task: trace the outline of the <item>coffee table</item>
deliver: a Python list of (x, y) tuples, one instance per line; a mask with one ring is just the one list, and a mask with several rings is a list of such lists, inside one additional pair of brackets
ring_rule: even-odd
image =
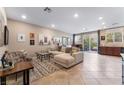
[(44, 53), (38, 52), (36, 53), (38, 60), (39, 58), (42, 62), (43, 60), (43, 59), (51, 61), (50, 60), (50, 59), (52, 55), (52, 53)]

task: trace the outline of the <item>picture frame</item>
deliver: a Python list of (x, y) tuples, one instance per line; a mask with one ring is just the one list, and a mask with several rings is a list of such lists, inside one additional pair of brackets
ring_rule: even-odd
[(30, 40), (30, 45), (35, 45), (35, 40)]
[(18, 41), (21, 42), (25, 42), (25, 34), (18, 34)]
[(66, 37), (62, 37), (62, 45), (66, 46), (68, 43), (68, 38)]
[(44, 43), (47, 43), (48, 42), (48, 38), (46, 37), (44, 37)]
[(79, 35), (75, 35), (75, 44), (82, 44), (82, 38), (81, 34), (77, 34)]
[(39, 34), (39, 45), (50, 45), (51, 44), (51, 40), (48, 39), (48, 37), (43, 35), (44, 34)]
[(44, 36), (43, 40), (43, 44), (46, 45), (48, 45), (49, 44), (48, 39), (48, 37)]
[(30, 33), (30, 39), (33, 40), (35, 39), (35, 34), (34, 33)]
[(101, 40), (105, 40), (105, 36), (101, 36)]
[(8, 26), (4, 26), (4, 45), (8, 45), (9, 41), (9, 31), (7, 27)]
[(39, 45), (43, 45), (43, 38), (42, 34), (39, 34)]

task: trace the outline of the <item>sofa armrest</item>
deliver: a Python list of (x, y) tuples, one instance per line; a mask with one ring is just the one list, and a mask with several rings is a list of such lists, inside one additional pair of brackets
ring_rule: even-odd
[(80, 62), (83, 61), (83, 52), (81, 51), (73, 53), (72, 54), (72, 55), (75, 59), (76, 62)]

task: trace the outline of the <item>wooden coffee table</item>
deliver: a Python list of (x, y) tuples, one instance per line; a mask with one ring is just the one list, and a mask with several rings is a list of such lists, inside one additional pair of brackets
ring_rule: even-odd
[(9, 70), (4, 71), (0, 71), (0, 73), (1, 85), (6, 85), (6, 77), (14, 74), (19, 74), (17, 73), (23, 72), (23, 84), (25, 85), (29, 85), (30, 84), (30, 80), (28, 79), (30, 79), (29, 74), (29, 70), (34, 68), (32, 64), (29, 62), (19, 62), (15, 64), (15, 67)]

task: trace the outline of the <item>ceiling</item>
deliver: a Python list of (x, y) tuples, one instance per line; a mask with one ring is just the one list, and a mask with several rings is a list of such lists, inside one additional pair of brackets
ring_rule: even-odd
[[(115, 7), (115, 8), (91, 7), (50, 7), (52, 10), (52, 12), (50, 13), (43, 11), (44, 7), (9, 7), (5, 8), (7, 15), (8, 18), (21, 21), (28, 23), (34, 24), (46, 27), (48, 27), (59, 30), (70, 33), (80, 33), (85, 32), (98, 30), (98, 29), (114, 27), (120, 26), (124, 26), (124, 8)], [(27, 17), (26, 19), (22, 19), (22, 15), (28, 16)], [(75, 12), (77, 14), (75, 18), (74, 16)], [(99, 17), (102, 17), (100, 21)], [(51, 26), (52, 24), (52, 28)]]

